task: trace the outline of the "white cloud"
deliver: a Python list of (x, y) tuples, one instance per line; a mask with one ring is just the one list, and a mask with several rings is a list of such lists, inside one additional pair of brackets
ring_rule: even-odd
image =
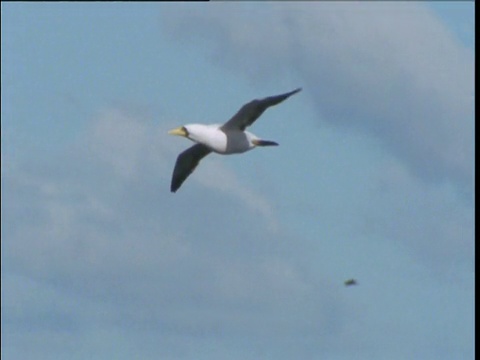
[[(153, 125), (117, 110), (111, 110), (94, 119), (89, 136), (55, 159), (46, 159), (43, 166), (36, 168), (24, 163), (2, 177), (2, 185), (8, 194), (3, 200), (2, 254), (7, 277), (19, 279), (26, 285), (12, 286), (12, 280), (6, 284), (11, 295), (5, 310), (8, 314), (7, 329), (19, 329), (23, 324), (36, 323), (40, 329), (46, 324), (40, 314), (51, 299), (62, 300), (61, 308), (54, 311), (48, 307), (47, 317), (57, 319), (67, 316), (69, 329), (45, 329), (42, 334), (47, 337), (58, 330), (67, 342), (79, 334), (91, 334), (89, 327), (96, 323), (113, 331), (124, 328), (126, 322), (130, 328), (181, 336), (215, 336), (219, 331), (229, 337), (253, 332), (268, 339), (268, 328), (275, 327), (281, 337), (292, 337), (292, 328), (306, 331), (312, 321), (327, 318), (334, 302), (330, 294), (320, 294), (305, 276), (303, 271), (282, 254), (272, 255), (269, 251), (272, 233), (269, 227), (275, 221), (267, 201), (244, 185), (240, 185), (232, 172), (226, 171), (214, 161), (205, 170), (214, 171), (229, 182), (227, 187), (200, 175), (196, 181), (207, 189), (179, 197), (170, 193), (167, 185), (172, 171), (166, 159), (178, 151), (169, 147), (174, 142), (158, 144), (159, 140), (167, 136)], [(45, 299), (32, 307), (29, 298), (33, 291)], [(223, 195), (231, 190), (239, 201), (235, 204)], [(7, 352), (12, 344), (21, 340), (13, 335), (8, 338)], [(190, 207), (191, 201), (207, 204), (206, 208)], [(300, 310), (288, 314), (291, 305)], [(330, 324), (320, 326), (325, 332)], [(12, 296), (19, 298), (15, 306)], [(245, 223), (249, 230), (245, 238)]]
[(229, 196), (233, 196), (238, 199), (251, 211), (262, 216), (267, 222), (268, 229), (274, 233), (279, 232), (279, 225), (276, 219), (271, 205), (264, 196), (250, 189), (238, 181), (235, 174), (229, 169), (218, 161), (209, 159), (208, 163), (204, 160), (201, 166), (203, 167), (202, 171), (197, 171), (196, 175), (199, 183), (208, 188), (219, 190)]
[[(97, 157), (108, 166), (112, 167), (116, 174), (130, 181), (146, 176), (145, 172), (169, 182), (176, 158), (183, 149), (188, 147), (192, 144), (189, 140), (174, 138), (167, 135), (168, 126), (156, 127), (144, 118), (140, 118), (123, 110), (115, 109), (108, 109), (99, 114), (97, 119), (92, 128), (93, 136), (89, 144), (90, 156)], [(189, 183), (197, 183), (207, 188), (213, 189), (235, 198), (249, 210), (260, 215), (265, 219), (270, 230), (277, 231), (278, 227), (272, 207), (263, 195), (252, 190), (237, 180), (235, 173), (224, 165), (221, 160), (214, 158), (218, 155), (214, 154), (203, 160), (193, 175), (188, 178)], [(222, 161), (228, 161), (228, 157), (224, 157)]]
[[(280, 83), (293, 74), (303, 80), (304, 95), (311, 100), (321, 122), (351, 134), (353, 129), (377, 140), (390, 164), (378, 164), (378, 175), (372, 175), (373, 186), (371, 199), (360, 205), (360, 199), (350, 205), (361, 208), (352, 221), (356, 223), (362, 218), (374, 227), (366, 232), (400, 243), (416, 258), (442, 273), (460, 267), (472, 268), (473, 231), (474, 107), (474, 55), (472, 49), (465, 48), (425, 4), (414, 3), (334, 2), (307, 3), (276, 3), (256, 4), (224, 3), (212, 4), (208, 10), (176, 7), (163, 13), (162, 22), (164, 29), (175, 40), (189, 41), (206, 52), (213, 62), (262, 86), (271, 82)], [(346, 227), (358, 228), (349, 223)]]
[(376, 204), (376, 208), (369, 211), (365, 210), (362, 216), (368, 224), (365, 229), (367, 234), (376, 234), (387, 239), (391, 239), (405, 245), (411, 254), (443, 276), (451, 274), (453, 269), (459, 269), (464, 266), (466, 271), (473, 271), (473, 259), (472, 252), (474, 245), (474, 212), (471, 205), (458, 200), (455, 189), (450, 184), (442, 184), (434, 186), (428, 186), (423, 183), (416, 181), (402, 164), (391, 158), (386, 162), (379, 164), (378, 171), (373, 178), (370, 200)]
[[(268, 197), (251, 189), (228, 167), (228, 158), (206, 158), (177, 195), (168, 192), (171, 173), (178, 152), (190, 145), (185, 140), (166, 136), (167, 127), (153, 125), (150, 119), (133, 111), (107, 109), (94, 118), (88, 136), (56, 158), (30, 158), (31, 163), (11, 164), (2, 170), (2, 353), (25, 358), (67, 358), (183, 358), (315, 358), (323, 356), (382, 358), (396, 350), (403, 359), (422, 349), (422, 357), (438, 357), (438, 344), (450, 351), (451, 358), (472, 354), (464, 318), (468, 318), (469, 292), (458, 296), (458, 287), (435, 279), (430, 283), (421, 270), (403, 274), (404, 257), (400, 247), (358, 252), (369, 260), (355, 259), (355, 252), (333, 244), (331, 249), (351, 252), (349, 260), (358, 265), (368, 261), (371, 269), (387, 269), (374, 263), (387, 252), (382, 264), (392, 260), (399, 272), (373, 275), (352, 292), (343, 292), (319, 270), (317, 249), (298, 233), (292, 240), (280, 225)], [(310, 95), (323, 121), (361, 130), (377, 136), (399, 161), (381, 166), (369, 201), (361, 215), (374, 224), (365, 233), (385, 237), (385, 248), (390, 248), (389, 239), (409, 235), (399, 240), (422, 257), (464, 262), (472, 248), (470, 208), (458, 203), (455, 192), (444, 184), (428, 187), (416, 178), (439, 180), (446, 177), (457, 185), (469, 184), (471, 155), (466, 137), (471, 123), (453, 122), (453, 118), (472, 120), (463, 96), (470, 69), (469, 60), (431, 15), (416, 5), (380, 4), (381, 16), (373, 16), (373, 5), (320, 3), (314, 4), (209, 5), (208, 11), (198, 11), (194, 4), (187, 12), (165, 13), (167, 27), (188, 38), (192, 32), (205, 41), (213, 40), (215, 61), (258, 82), (272, 81), (292, 69), (305, 80), (305, 92)], [(327, 226), (341, 228), (343, 216)], [(359, 249), (376, 246), (375, 241), (357, 245)], [(428, 321), (439, 318), (435, 333)], [(340, 263), (328, 271), (346, 271)], [(439, 302), (437, 285), (446, 291)], [(454, 315), (445, 317), (443, 305)], [(391, 330), (402, 342), (389, 336)], [(391, 13), (403, 12), (397, 19)]]
[(309, 94), (322, 120), (334, 126), (345, 126), (366, 132), (378, 138), (389, 151), (405, 163), (413, 173), (425, 180), (449, 180), (472, 193), (473, 179), (473, 53), (457, 43), (451, 34), (433, 14), (420, 4), (398, 3), (284, 3), (259, 5), (222, 3), (212, 5), (209, 11), (195, 11), (191, 8), (164, 12), (164, 27), (173, 37), (199, 41), (208, 44), (214, 60), (229, 69), (262, 82), (286, 76), (293, 71), (304, 81), (305, 93)]

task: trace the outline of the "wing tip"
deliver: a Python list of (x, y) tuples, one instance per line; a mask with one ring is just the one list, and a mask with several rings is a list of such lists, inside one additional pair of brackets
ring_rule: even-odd
[(170, 190), (172, 193), (176, 193), (176, 192), (181, 186), (183, 182), (178, 183), (180, 182), (174, 180), (173, 178), (172, 180), (172, 184), (171, 182)]
[(299, 87), (283, 95), (285, 100), (287, 98), (288, 98), (293, 95), (303, 90), (301, 89), (303, 88)]

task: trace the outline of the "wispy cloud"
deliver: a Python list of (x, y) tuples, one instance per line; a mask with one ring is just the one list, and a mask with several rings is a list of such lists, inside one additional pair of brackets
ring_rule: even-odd
[(464, 263), (469, 269), (473, 266), (471, 254), (473, 247), (473, 210), (472, 206), (474, 157), (474, 52), (464, 47), (425, 4), (399, 3), (338, 3), (320, 2), (297, 4), (281, 3), (260, 5), (221, 3), (212, 5), (210, 11), (183, 11), (178, 8), (165, 10), (162, 24), (172, 38), (196, 44), (201, 43), (213, 62), (260, 85), (294, 74), (304, 81), (304, 94), (315, 109), (320, 123), (350, 134), (357, 132), (377, 141), (390, 164), (378, 164), (378, 174), (372, 176), (373, 196), (363, 205), (350, 226), (362, 233), (366, 228), (352, 226), (362, 217), (366, 223), (375, 223), (365, 233), (381, 236), (402, 244), (417, 258), (435, 268), (446, 270)]
[(433, 14), (421, 4), (393, 3), (319, 3), (311, 4), (274, 4), (252, 7), (247, 4), (235, 4), (235, 15), (232, 15), (232, 4), (216, 4), (208, 11), (174, 11), (165, 13), (163, 25), (174, 37), (205, 42), (215, 62), (235, 72), (240, 72), (253, 79), (269, 80), (294, 71), (305, 82), (305, 93), (310, 95), (320, 120), (334, 126), (341, 126), (363, 131), (377, 138), (386, 149), (403, 161), (412, 173), (427, 181), (450, 181), (471, 194), (473, 185), (473, 113), (474, 69), (472, 52), (456, 42), (453, 36)]
[[(97, 157), (108, 166), (112, 167), (116, 174), (128, 180), (138, 179), (149, 175), (158, 177), (165, 181), (169, 181), (176, 158), (182, 149), (193, 145), (189, 140), (174, 138), (167, 135), (168, 126), (156, 126), (147, 119), (136, 116), (124, 110), (114, 109), (109, 109), (101, 112), (92, 128), (92, 136), (89, 149), (94, 157)], [(210, 189), (216, 190), (236, 199), (250, 211), (260, 215), (266, 220), (268, 227), (275, 232), (278, 228), (272, 207), (264, 195), (257, 193), (240, 182), (234, 172), (227, 167), (214, 154), (204, 160), (192, 176), (188, 179), (191, 184), (196, 183)]]
[(451, 273), (452, 269), (464, 266), (471, 272), (474, 266), (472, 253), (474, 245), (474, 210), (470, 205), (458, 200), (455, 188), (450, 183), (432, 187), (420, 182), (407, 171), (401, 162), (389, 158), (389, 162), (383, 162), (379, 165), (377, 174), (373, 179), (372, 190), (369, 199), (376, 204), (376, 208), (369, 211), (365, 210), (363, 217), (369, 225), (365, 228), (367, 234), (376, 234), (386, 238), (395, 240), (406, 245), (412, 255), (430, 266), (444, 276)]
[[(196, 56), (207, 50), (214, 62), (259, 86), (292, 75), (303, 80), (304, 98), (310, 100), (324, 129), (326, 123), (341, 134), (344, 129), (362, 132), (362, 138), (377, 139), (386, 154), (375, 154), (386, 161), (370, 167), (360, 194), (354, 178), (339, 183), (336, 171), (327, 171), (334, 190), (327, 199), (304, 198), (306, 211), (298, 215), (294, 195), (285, 201), (271, 186), (262, 194), (241, 177), (227, 156), (209, 155), (176, 195), (168, 191), (176, 156), (191, 143), (165, 134), (170, 127), (181, 125), (152, 117), (132, 107), (107, 107), (97, 113), (78, 142), (57, 152), (29, 154), (22, 159), (2, 150), (2, 355), (14, 358), (193, 358), (296, 358), (300, 357), (383, 358), (389, 353), (401, 358), (421, 357), (472, 358), (473, 330), (467, 328), (471, 319), (473, 291), (469, 283), (473, 258), (473, 204), (458, 197), (459, 189), (472, 193), (473, 103), (473, 58), (422, 5), (404, 3), (214, 4), (167, 5), (162, 8), (162, 25), (173, 38), (195, 40), (200, 44)], [(352, 270), (365, 274), (356, 289), (344, 288), (342, 275)], [(430, 277), (430, 261), (445, 274), (451, 265), (462, 281)], [(318, 186), (311, 177), (300, 186)], [(335, 153), (322, 154), (336, 162)], [(260, 170), (244, 176), (262, 176)], [(302, 161), (294, 168), (302, 171)]]
[[(265, 336), (268, 327), (274, 326), (285, 336), (291, 336), (291, 328), (305, 329), (310, 327), (311, 318), (327, 318), (334, 302), (331, 295), (321, 294), (297, 265), (279, 253), (271, 254), (269, 240), (275, 220), (268, 201), (239, 182), (232, 171), (224, 168), (214, 159), (197, 178), (190, 180), (205, 188), (181, 197), (169, 193), (168, 184), (178, 145), (157, 125), (116, 108), (99, 113), (83, 140), (55, 159), (47, 159), (38, 167), (25, 162), (2, 177), (2, 186), (9, 191), (3, 202), (2, 252), (7, 259), (3, 264), (8, 281), (15, 279), (26, 279), (26, 291), (19, 287), (9, 288), (18, 291), (23, 302), (16, 306), (10, 297), (4, 309), (9, 313), (7, 325), (11, 330), (29, 322), (45, 326), (40, 311), (32, 308), (21, 293), (39, 287), (45, 299), (64, 297), (63, 309), (51, 312), (50, 320), (68, 314), (69, 325), (55, 324), (68, 327), (64, 332), (82, 331), (85, 323), (82, 318), (109, 324), (111, 329), (122, 326), (127, 318), (129, 326), (183, 334), (209, 334), (213, 337), (218, 330), (230, 334), (248, 334), (255, 323), (259, 336)], [(279, 321), (276, 317), (292, 304), (302, 308), (302, 312)], [(73, 298), (84, 298), (88, 303), (101, 301), (104, 314), (97, 314), (98, 306), (78, 306)], [(203, 209), (189, 207), (193, 197), (195, 202), (207, 204)], [(250, 230), (245, 238), (245, 223)]]

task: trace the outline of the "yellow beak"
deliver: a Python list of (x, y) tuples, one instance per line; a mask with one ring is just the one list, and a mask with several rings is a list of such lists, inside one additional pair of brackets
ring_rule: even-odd
[(185, 128), (182, 126), (177, 128), (176, 128), (169, 131), (168, 130), (168, 134), (173, 135), (181, 136), (185, 137), (187, 136), (187, 132)]

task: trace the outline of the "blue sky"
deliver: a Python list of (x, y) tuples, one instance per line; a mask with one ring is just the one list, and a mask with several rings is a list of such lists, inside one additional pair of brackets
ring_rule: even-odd
[[(474, 349), (474, 186), (474, 2), (444, 2), (172, 3), (96, 3), (2, 3), (1, 183), (2, 187), (2, 317), (1, 354), (3, 359), (319, 359), (473, 359)], [(188, 123), (219, 123), (228, 120), (246, 101), (289, 91), (297, 87), (304, 90), (279, 105), (266, 111), (250, 130), (261, 137), (279, 142), (280, 147), (259, 149), (240, 156), (209, 155), (175, 195), (168, 190), (176, 155), (191, 144), (186, 140), (166, 135), (170, 128)], [(360, 285), (346, 288), (343, 281), (355, 277)]]

